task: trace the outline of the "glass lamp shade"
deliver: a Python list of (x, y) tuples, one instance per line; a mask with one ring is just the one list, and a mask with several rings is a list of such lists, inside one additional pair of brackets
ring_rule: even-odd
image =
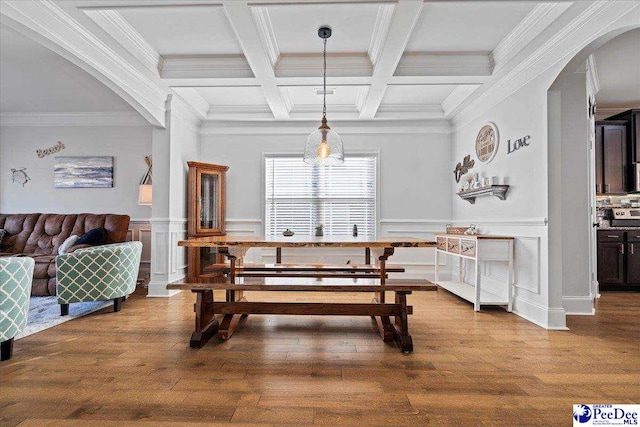
[(152, 185), (150, 184), (141, 184), (143, 185), (139, 185), (139, 195), (138, 204), (140, 205), (144, 205), (151, 206), (152, 204)]
[(338, 165), (344, 163), (344, 155), (342, 139), (337, 133), (330, 129), (326, 122), (326, 118), (323, 118), (321, 126), (315, 131), (311, 133), (307, 139), (304, 152), (304, 162), (308, 164), (325, 166), (330, 165)]

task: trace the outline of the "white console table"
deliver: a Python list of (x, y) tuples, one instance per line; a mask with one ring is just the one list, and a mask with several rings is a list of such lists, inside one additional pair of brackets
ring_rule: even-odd
[[(475, 311), (479, 311), (482, 305), (497, 305), (506, 306), (507, 311), (511, 312), (513, 296), (514, 242), (514, 237), (483, 235), (463, 235), (440, 233), (436, 233), (437, 245), (435, 255), (435, 284), (473, 303)], [(486, 261), (497, 262), (507, 262), (508, 275), (501, 296), (482, 288), (482, 284), (479, 264)], [(440, 256), (450, 255), (460, 258), (458, 280), (442, 281), (439, 276), (439, 266)], [(476, 283), (471, 284), (464, 281), (463, 272), (463, 264), (466, 259), (475, 261), (474, 282)]]

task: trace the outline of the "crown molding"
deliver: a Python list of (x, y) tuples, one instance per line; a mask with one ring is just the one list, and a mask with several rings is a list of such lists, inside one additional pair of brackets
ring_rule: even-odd
[(157, 74), (161, 61), (161, 56), (117, 10), (86, 9), (84, 11), (91, 19), (116, 40), (135, 57), (141, 61), (147, 68)]
[(571, 2), (562, 2), (558, 3), (544, 3), (536, 5), (532, 10), (496, 47), (491, 54), (491, 59), (494, 70), (500, 68), (510, 60), (543, 31), (565, 11), (571, 6)]
[(492, 69), (489, 54), (484, 52), (455, 53), (453, 52), (431, 53), (419, 52), (409, 52), (403, 54), (395, 71), (394, 76), (428, 76), (457, 75), (488, 76), (492, 74)]
[(410, 119), (414, 120), (425, 119), (444, 119), (444, 113), (440, 104), (419, 104), (415, 105), (405, 104), (381, 104), (378, 109), (376, 115), (376, 119), (405, 120)]
[(359, 112), (361, 111), (363, 107), (369, 92), (369, 87), (367, 86), (360, 86), (357, 91), (356, 94), (355, 104), (358, 111)]
[(162, 57), (160, 69), (160, 74), (161, 78), (179, 79), (194, 78), (253, 78), (254, 75), (244, 55), (208, 55), (204, 56), (182, 55), (166, 55)]
[(186, 105), (196, 117), (200, 120), (205, 120), (207, 116), (210, 106), (209, 102), (202, 97), (198, 91), (194, 88), (179, 88), (179, 92), (174, 90), (174, 95), (182, 99)]
[(192, 133), (199, 134), (202, 121), (198, 116), (198, 114), (189, 103), (187, 103), (182, 97), (171, 94), (167, 96), (166, 105), (167, 112), (170, 112), (172, 118), (174, 117), (180, 120), (180, 123), (184, 124)]
[(207, 121), (216, 120), (230, 120), (228, 121), (238, 120), (245, 121), (258, 120), (262, 121), (267, 120), (273, 120), (274, 118), (271, 108), (267, 105), (219, 105), (210, 107), (207, 116)]
[(587, 81), (590, 86), (590, 90), (591, 94), (595, 94), (599, 91), (601, 87), (594, 54), (592, 54), (587, 58), (586, 65)]
[(258, 30), (266, 52), (274, 68), (280, 55), (279, 49), (267, 7), (253, 6), (251, 10), (255, 24)]
[(290, 113), (293, 107), (293, 102), (291, 97), (290, 88), (288, 87), (284, 87), (280, 86), (279, 89), (281, 93), (282, 98), (286, 108)]
[[(331, 128), (342, 135), (353, 134), (387, 134), (391, 135), (404, 134), (451, 134), (451, 126), (449, 120), (374, 120), (368, 121), (354, 120), (334, 121)], [(273, 120), (260, 122), (256, 121), (209, 121), (203, 122), (200, 132), (201, 135), (254, 135), (258, 134), (265, 135), (307, 135), (318, 126), (318, 120), (310, 121), (277, 121)]]
[(374, 67), (381, 52), (387, 37), (391, 24), (395, 8), (395, 4), (383, 4), (379, 6), (374, 27), (373, 33), (368, 50), (368, 55)]
[[(276, 77), (322, 77), (322, 54), (281, 54), (275, 68)], [(373, 66), (367, 54), (353, 53), (335, 53), (333, 54), (327, 54), (327, 76), (356, 77), (371, 76), (373, 71)]]
[(129, 112), (80, 112), (58, 113), (0, 113), (0, 126), (5, 127), (77, 127), (84, 126), (88, 127), (99, 126), (150, 126), (149, 122), (142, 117), (139, 113), (133, 111)]
[(133, 66), (74, 19), (64, 10), (51, 0), (44, 0), (35, 2), (27, 1), (7, 0), (2, 2), (0, 13), (3, 18), (3, 24), (33, 39), (86, 71), (115, 92), (126, 101), (153, 125), (163, 127), (165, 118), (164, 102), (167, 92)]
[(456, 130), (463, 128), (540, 75), (560, 63), (566, 64), (578, 52), (591, 41), (610, 30), (602, 28), (603, 19), (610, 23), (616, 22), (639, 5), (627, 3), (625, 8), (622, 2), (596, 1), (586, 7), (565, 25), (537, 47), (533, 52), (496, 79), (495, 83), (487, 85), (485, 90), (463, 107), (461, 111), (457, 112), (452, 120)]
[(459, 85), (443, 100), (441, 105), (444, 113), (444, 117), (448, 117), (451, 112), (482, 85)]

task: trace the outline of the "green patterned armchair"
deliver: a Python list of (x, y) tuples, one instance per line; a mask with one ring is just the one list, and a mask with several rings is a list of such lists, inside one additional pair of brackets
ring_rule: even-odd
[(70, 254), (59, 255), (56, 259), (56, 290), (58, 298), (58, 302), (61, 306), (61, 315), (67, 315), (69, 311), (69, 304), (77, 302), (114, 300), (114, 312), (120, 311), (122, 301), (135, 290), (142, 250), (142, 242), (127, 242), (117, 244), (105, 245), (77, 250)]
[(11, 358), (12, 354), (14, 337), (22, 330), (27, 323), (27, 319), (35, 260), (28, 257), (2, 257), (0, 261), (0, 351), (0, 360), (7, 360)]

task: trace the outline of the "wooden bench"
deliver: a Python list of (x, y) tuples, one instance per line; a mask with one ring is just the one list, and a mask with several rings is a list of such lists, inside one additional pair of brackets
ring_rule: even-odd
[[(250, 314), (332, 315), (366, 315), (375, 319), (384, 342), (394, 341), (403, 352), (413, 352), (412, 339), (408, 331), (408, 315), (413, 314), (413, 308), (407, 305), (406, 296), (415, 291), (433, 291), (438, 288), (427, 280), (395, 279), (386, 279), (383, 284), (379, 278), (354, 278), (254, 277), (234, 278), (220, 277), (207, 282), (169, 284), (166, 288), (177, 290), (189, 290), (197, 294), (194, 310), (196, 314), (196, 325), (190, 341), (190, 347), (201, 348), (216, 332), (219, 339), (229, 339), (237, 327), (242, 316)], [(371, 303), (316, 303), (270, 302), (248, 302), (242, 291), (321, 292), (359, 292), (376, 294)], [(226, 290), (226, 302), (214, 302), (213, 290)], [(391, 291), (395, 293), (395, 303), (385, 303), (384, 292)], [(218, 322), (215, 318), (216, 313), (224, 315), (222, 322)], [(390, 320), (391, 316), (396, 317), (393, 324)]]

